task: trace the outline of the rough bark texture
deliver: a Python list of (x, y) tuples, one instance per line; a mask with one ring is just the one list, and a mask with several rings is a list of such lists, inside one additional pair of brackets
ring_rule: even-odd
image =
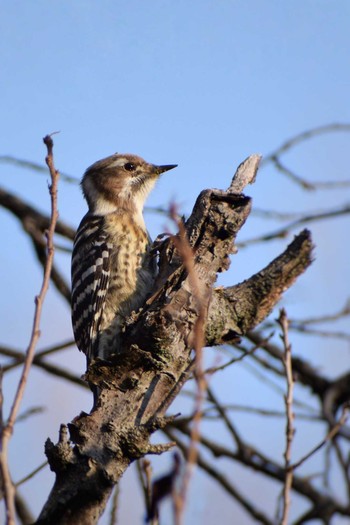
[(51, 468), (56, 474), (55, 484), (36, 524), (95, 524), (102, 513), (112, 489), (132, 461), (150, 453), (160, 454), (172, 445), (151, 445), (149, 441), (152, 433), (166, 425), (165, 412), (188, 378), (193, 366), (193, 344), (199, 309), (204, 307), (207, 313), (206, 342), (208, 346), (236, 340), (264, 319), (279, 299), (281, 295), (310, 264), (312, 247), (309, 233), (305, 231), (298, 235), (285, 251), (262, 271), (240, 284), (224, 289), (213, 289), (217, 273), (226, 270), (230, 263), (229, 255), (234, 252), (234, 241), (250, 212), (252, 200), (239, 192), (254, 179), (260, 159), (256, 154), (240, 165), (228, 191), (206, 190), (199, 195), (191, 216), (185, 225), (188, 238), (194, 252), (195, 270), (200, 285), (201, 306), (191, 287), (191, 277), (187, 273), (172, 239), (156, 243), (160, 254), (160, 271), (153, 295), (147, 302), (144, 308), (130, 319), (125, 331), (122, 351), (110, 363), (95, 362), (85, 376), (88, 381), (98, 386), (101, 392), (98, 402), (90, 414), (81, 413), (68, 425), (70, 436), (68, 441), (66, 426), (62, 427), (58, 444), (47, 441), (46, 452)]

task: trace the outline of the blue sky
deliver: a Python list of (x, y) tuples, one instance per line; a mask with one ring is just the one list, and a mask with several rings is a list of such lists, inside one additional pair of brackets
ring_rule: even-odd
[[(46, 153), (41, 138), (52, 131), (61, 131), (54, 137), (56, 166), (79, 180), (85, 168), (95, 161), (116, 151), (136, 153), (155, 163), (177, 163), (180, 167), (164, 175), (148, 201), (148, 205), (165, 206), (174, 199), (182, 212), (189, 213), (199, 190), (208, 187), (226, 188), (237, 165), (251, 153), (267, 154), (289, 137), (306, 129), (332, 122), (350, 122), (349, 1), (306, 0), (302, 2), (271, 0), (177, 0), (69, 1), (65, 0), (37, 1), (14, 0), (2, 2), (0, 21), (0, 155), (11, 155), (41, 163)], [(33, 308), (33, 298), (39, 288), (41, 276), (28, 242), (13, 218), (0, 209), (4, 251), (1, 255), (3, 296), (1, 302), (1, 343), (24, 348), (29, 337)], [(286, 305), (294, 315), (315, 314), (341, 307), (349, 294), (338, 276), (349, 267), (349, 250), (338, 257), (336, 271), (330, 276), (329, 268), (334, 262), (332, 256), (346, 242), (348, 227), (347, 219), (339, 219), (327, 225), (323, 223), (312, 228), (317, 245), (317, 262), (287, 296)], [(42, 444), (48, 435), (55, 439), (60, 421), (68, 421), (90, 402), (87, 395), (34, 371), (28, 389), (28, 406), (48, 400), (48, 410), (45, 416), (38, 416), (38, 433), (25, 436), (33, 445), (33, 459), (17, 459), (26, 441), (18, 429), (13, 442), (14, 478), (21, 477), (42, 460)], [(255, 186), (247, 190), (257, 207), (284, 211), (309, 210), (340, 205), (349, 198), (345, 191), (303, 192), (269, 167), (262, 171)], [(323, 136), (297, 148), (285, 157), (294, 169), (311, 180), (349, 179), (345, 151), (349, 151), (349, 136), (339, 133), (332, 136)], [(49, 210), (46, 177), (0, 163), (0, 184), (43, 210)], [(44, 313), (40, 347), (71, 337), (69, 309), (51, 288)], [(230, 271), (219, 281), (225, 284), (237, 282), (259, 269), (282, 250), (290, 239), (247, 250), (235, 258)], [(86, 209), (79, 187), (61, 182), (59, 205), (61, 218), (76, 226)], [(329, 359), (328, 344), (323, 341), (306, 348), (319, 365), (325, 362), (331, 373), (338, 374), (338, 360)], [(51, 485), (52, 475), (47, 472), (31, 483), (33, 511), (37, 512), (44, 501), (35, 494)], [(61, 364), (69, 362), (76, 373), (84, 370), (84, 358), (73, 348), (62, 356)], [(165, 217), (147, 213), (146, 220), (152, 236), (169, 226)], [(269, 223), (251, 218), (242, 234), (242, 239), (269, 228)], [(209, 510), (196, 504), (190, 508), (189, 523), (204, 523)], [(240, 376), (233, 372), (223, 382), (225, 395), (230, 395), (233, 378), (240, 386)], [(5, 380), (7, 404), (15, 385), (16, 374)], [(57, 262), (69, 277), (69, 257), (58, 255)], [(348, 354), (344, 344), (339, 350), (339, 362), (345, 364)], [(208, 486), (200, 477), (193, 484), (205, 492)], [(242, 514), (240, 524), (250, 523), (246, 516)]]

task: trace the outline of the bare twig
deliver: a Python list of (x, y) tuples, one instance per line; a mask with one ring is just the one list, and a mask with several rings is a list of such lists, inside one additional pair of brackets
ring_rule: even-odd
[(49, 462), (45, 461), (35, 469), (26, 476), (15, 483), (16, 488), (31, 479), (39, 472), (49, 464), (47, 463)]
[(175, 519), (177, 524), (181, 524), (189, 484), (193, 467), (196, 463), (198, 443), (200, 438), (200, 424), (202, 416), (202, 405), (204, 400), (207, 384), (203, 367), (203, 358), (202, 354), (205, 341), (205, 333), (206, 309), (204, 297), (203, 288), (195, 268), (195, 261), (193, 251), (188, 241), (185, 228), (183, 223), (179, 218), (173, 205), (170, 211), (170, 215), (172, 219), (178, 227), (178, 236), (173, 236), (173, 241), (176, 248), (179, 253), (188, 274), (191, 290), (197, 304), (198, 317), (196, 321), (194, 342), (195, 358), (195, 366), (194, 375), (197, 383), (197, 387), (193, 420), (190, 445), (188, 449), (187, 462), (182, 485), (179, 496), (176, 500), (176, 512)]
[[(270, 417), (285, 418), (285, 411), (283, 411), (268, 409), (246, 405), (235, 404), (229, 403), (231, 404), (220, 404), (225, 411), (234, 411), (247, 413), (251, 413), (265, 417)], [(308, 410), (308, 412), (301, 412), (295, 413), (296, 418), (304, 419), (307, 422), (311, 422), (318, 421), (316, 422), (324, 421), (324, 417), (318, 413), (316, 413), (314, 409), (301, 403), (302, 408)], [(202, 410), (203, 417), (210, 418), (210, 413), (213, 412), (217, 413), (217, 407), (214, 405)], [(193, 392), (183, 389), (180, 395), (192, 398), (194, 397)], [(190, 416), (177, 417), (177, 422), (182, 421), (187, 421)], [(280, 394), (282, 390), (275, 390)]]
[[(306, 360), (300, 357), (294, 357), (292, 360), (294, 373), (298, 373), (298, 382), (308, 386), (312, 389), (313, 392), (320, 396), (323, 396), (325, 392), (330, 386), (331, 382), (318, 371), (311, 366)], [(280, 362), (283, 360), (283, 352), (273, 343), (269, 342), (260, 346), (272, 357)], [(262, 335), (257, 331), (252, 331), (247, 334), (247, 336), (253, 343), (257, 344), (262, 339)]]
[(282, 211), (272, 210), (274, 209), (268, 210), (256, 207), (253, 207), (251, 214), (252, 216), (261, 218), (269, 220), (288, 221), (296, 220), (302, 218), (303, 214), (299, 212)]
[[(218, 458), (227, 458), (254, 469), (254, 470), (263, 474), (268, 478), (275, 479), (282, 483), (285, 481), (285, 468), (270, 457), (267, 456), (248, 442), (242, 441), (240, 450), (235, 451), (230, 447), (225, 446), (216, 442), (214, 437), (212, 441), (201, 434), (201, 443), (214, 457), (214, 465), (210, 467), (213, 472), (217, 472)], [(344, 516), (350, 516), (350, 510), (347, 503), (343, 504), (333, 495), (317, 489), (310, 481), (310, 479), (304, 476), (299, 476), (295, 473), (293, 477), (293, 488), (296, 492), (309, 500), (315, 510), (317, 508), (317, 517), (321, 518), (324, 514), (325, 508), (327, 511), (327, 517), (337, 513)], [(176, 440), (179, 447), (186, 452), (186, 446), (182, 441), (182, 447), (176, 433), (175, 435), (168, 427), (162, 431), (170, 438)], [(185, 424), (178, 427), (178, 421), (173, 421), (170, 425), (188, 437), (190, 434), (190, 428)], [(216, 480), (221, 484), (220, 476)], [(197, 462), (201, 467), (200, 457)], [(301, 520), (296, 523), (306, 523)], [(270, 524), (274, 522), (271, 519)]]
[[(275, 392), (279, 395), (284, 395), (284, 391), (282, 387), (278, 384), (272, 380), (271, 374), (266, 374), (265, 372), (261, 371), (253, 365), (247, 361), (243, 362), (243, 366), (253, 375), (260, 381), (266, 385), (270, 389)], [(300, 399), (294, 398), (294, 405), (302, 409), (313, 411), (313, 407)], [(258, 364), (267, 369), (267, 364), (263, 360), (259, 359)], [(273, 366), (269, 370), (276, 374), (280, 375)]]
[[(201, 468), (211, 477), (231, 496), (236, 499), (251, 516), (261, 523), (267, 525), (271, 525), (271, 520), (262, 512), (255, 507), (251, 501), (247, 498), (231, 483), (227, 477), (216, 468), (214, 467), (199, 454), (198, 455), (197, 462), (199, 467)], [(176, 441), (178, 446), (186, 456), (187, 452), (187, 446), (172, 430), (167, 427), (163, 432), (171, 439)]]
[(151, 510), (152, 488), (152, 469), (151, 462), (147, 459), (142, 460), (137, 460), (136, 464), (138, 475), (144, 498), (145, 505), (146, 509), (146, 515), (150, 517)]
[(114, 490), (112, 500), (112, 505), (110, 517), (110, 525), (117, 525), (118, 521), (118, 517), (117, 515), (118, 511), (119, 495), (119, 484), (117, 484), (114, 488)]
[[(39, 173), (46, 174), (47, 172), (47, 166), (31, 161), (25, 159), (21, 159), (13, 156), (7, 155), (0, 155), (0, 162), (6, 164), (11, 164), (17, 166), (21, 168), (28, 169)], [(76, 178), (66, 173), (60, 172), (60, 179), (66, 182), (75, 184), (79, 184), (79, 179)]]
[[(251, 413), (255, 415), (259, 415), (264, 417), (268, 417), (279, 418), (285, 417), (285, 412), (281, 410), (282, 411), (261, 408), (244, 405), (229, 404), (222, 407), (226, 410), (233, 411), (242, 412), (246, 414)], [(303, 419), (307, 422), (319, 422), (324, 419), (318, 414), (302, 413), (297, 412), (295, 415), (298, 419)]]
[(42, 406), (34, 406), (36, 407), (29, 408), (23, 412), (19, 415), (18, 416), (16, 420), (16, 423), (22, 422), (24, 421), (33, 415), (38, 414), (44, 412), (45, 408)]
[(16, 512), (19, 522), (23, 525), (29, 525), (33, 524), (34, 520), (34, 518), (26, 502), (19, 492), (20, 491), (17, 491), (15, 497), (15, 504)]
[[(205, 374), (213, 374), (217, 372), (217, 371), (221, 371), (225, 369), (233, 364), (243, 360), (247, 357), (252, 355), (257, 350), (260, 348), (262, 343), (255, 345), (251, 348), (249, 350), (238, 344), (235, 344), (235, 348), (239, 349), (243, 353), (239, 357), (235, 357), (231, 359), (227, 362), (221, 365), (215, 367), (211, 367), (205, 370)], [(263, 340), (267, 342), (273, 337), (274, 333), (272, 333)]]
[(282, 154), (283, 154), (297, 145), (311, 138), (322, 134), (334, 132), (350, 132), (350, 124), (335, 123), (321, 126), (303, 132), (289, 139), (273, 152), (265, 157), (262, 162), (262, 166), (271, 162), (275, 165), (276, 169), (304, 188), (304, 189), (311, 190), (319, 188), (331, 188), (336, 187), (349, 186), (350, 181), (339, 181), (317, 182), (310, 182), (295, 173), (283, 164), (280, 158)]
[(38, 357), (41, 357), (52, 354), (52, 353), (56, 353), (57, 351), (64, 350), (74, 345), (75, 345), (75, 343), (74, 339), (70, 339), (70, 340), (62, 342), (63, 343), (58, 343), (52, 346), (50, 346), (39, 351), (37, 354)]
[[(81, 377), (75, 375), (69, 370), (64, 369), (48, 362), (44, 358), (47, 351), (43, 351), (43, 353), (39, 352), (34, 357), (32, 364), (57, 377), (59, 377), (85, 388), (89, 388), (86, 382), (81, 379)], [(25, 354), (17, 350), (11, 349), (6, 347), (0, 346), (0, 354), (13, 358), (13, 362), (3, 366), (3, 372), (6, 372), (18, 366), (25, 361)], [(60, 349), (62, 345), (58, 345), (56, 349)]]
[(350, 487), (349, 470), (348, 459), (350, 459), (343, 456), (345, 456), (340, 446), (339, 440), (335, 439), (332, 439), (330, 443), (333, 447), (335, 451), (338, 461), (339, 466), (344, 480), (344, 486), (346, 487), (348, 499), (350, 498)]
[(18, 412), (23, 396), (32, 363), (37, 342), (40, 336), (40, 323), (43, 304), (49, 284), (51, 271), (53, 262), (54, 250), (53, 238), (58, 217), (57, 202), (57, 187), (59, 176), (59, 172), (54, 168), (53, 153), (53, 142), (51, 136), (47, 136), (43, 139), (48, 151), (46, 162), (49, 168), (52, 183), (49, 187), (51, 199), (51, 220), (49, 229), (47, 235), (47, 246), (48, 254), (45, 267), (42, 285), (39, 294), (35, 299), (36, 304), (35, 309), (32, 332), (22, 372), (17, 389), (8, 420), (2, 431), (2, 447), (0, 455), (0, 467), (3, 478), (4, 494), (6, 509), (6, 521), (7, 525), (15, 525), (15, 487), (11, 479), (8, 462), (8, 445), (13, 432), (14, 426)]
[(310, 138), (323, 134), (334, 132), (350, 132), (350, 124), (344, 123), (332, 123), (319, 126), (306, 131), (301, 132), (285, 142), (271, 154), (265, 157), (264, 158), (262, 163), (264, 164), (269, 162), (271, 155), (280, 155), (291, 149), (293, 147), (301, 143)]
[(322, 315), (317, 317), (312, 317), (296, 320), (290, 320), (291, 325), (295, 324), (298, 325), (302, 325), (315, 324), (334, 321), (342, 318), (343, 317), (350, 316), (350, 299), (348, 299), (343, 307), (336, 312)]
[(339, 331), (324, 330), (318, 329), (313, 329), (303, 325), (299, 325), (295, 323), (290, 323), (290, 330), (297, 332), (302, 333), (308, 336), (336, 339), (350, 341), (350, 333)]
[(341, 417), (338, 422), (333, 426), (324, 439), (307, 454), (298, 461), (290, 466), (291, 469), (295, 470), (303, 464), (307, 460), (324, 446), (328, 442), (332, 440), (338, 433), (347, 420), (348, 419), (350, 407), (349, 404), (343, 406)]
[(350, 205), (345, 205), (336, 209), (326, 210), (312, 214), (305, 215), (274, 231), (266, 234), (242, 241), (239, 243), (237, 243), (237, 247), (244, 247), (250, 245), (268, 241), (280, 238), (284, 238), (288, 236), (291, 231), (301, 226), (309, 223), (341, 216), (350, 214)]
[(242, 441), (237, 430), (236, 429), (233, 425), (228, 416), (226, 412), (222, 406), (216, 398), (216, 397), (210, 388), (208, 388), (208, 397), (210, 401), (214, 404), (223, 420), (226, 426), (233, 438), (239, 449), (241, 447)]
[(281, 309), (278, 321), (282, 330), (281, 340), (282, 338), (284, 349), (284, 357), (283, 361), (287, 382), (287, 392), (285, 397), (286, 415), (286, 443), (284, 456), (285, 460), (285, 481), (283, 489), (283, 508), (281, 520), (281, 525), (287, 525), (290, 507), (290, 494), (293, 481), (293, 470), (291, 467), (291, 452), (293, 439), (295, 431), (294, 426), (293, 397), (294, 381), (293, 377), (291, 351), (291, 346), (289, 342), (288, 331), (288, 318), (285, 310)]

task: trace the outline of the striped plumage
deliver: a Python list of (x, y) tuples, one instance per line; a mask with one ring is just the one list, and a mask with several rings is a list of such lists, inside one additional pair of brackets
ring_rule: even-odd
[(131, 312), (140, 308), (151, 290), (156, 271), (154, 256), (149, 253), (150, 241), (144, 222), (142, 213), (144, 202), (159, 175), (175, 166), (155, 166), (134, 155), (119, 155), (115, 154), (92, 165), (86, 172), (82, 180), (82, 189), (89, 206), (89, 211), (82, 220), (77, 232), (73, 248), (72, 263), (72, 318), (74, 335), (78, 348), (85, 353), (89, 362), (96, 357), (107, 358), (118, 350), (118, 343), (122, 325)]

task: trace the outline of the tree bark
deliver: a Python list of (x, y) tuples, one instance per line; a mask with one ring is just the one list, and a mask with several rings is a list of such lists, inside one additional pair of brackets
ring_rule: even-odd
[(185, 226), (188, 240), (193, 250), (194, 270), (200, 290), (200, 302), (190, 276), (172, 237), (155, 245), (159, 252), (159, 274), (153, 294), (142, 310), (132, 315), (125, 328), (122, 351), (110, 362), (94, 361), (86, 375), (86, 380), (101, 391), (97, 404), (90, 414), (82, 413), (68, 425), (70, 437), (68, 441), (67, 427), (61, 426), (59, 442), (55, 445), (48, 439), (46, 443), (46, 453), (51, 469), (56, 473), (56, 481), (36, 524), (92, 524), (97, 522), (104, 509), (113, 488), (132, 461), (148, 454), (160, 454), (174, 444), (150, 445), (150, 435), (167, 424), (166, 411), (193, 371), (193, 352), (199, 309), (204, 309), (206, 316), (205, 342), (207, 346), (236, 341), (268, 315), (283, 293), (312, 262), (312, 245), (309, 232), (305, 230), (299, 234), (283, 253), (261, 271), (244, 282), (228, 288), (213, 289), (218, 272), (226, 270), (230, 263), (229, 255), (235, 252), (234, 241), (251, 210), (251, 199), (240, 193), (247, 184), (253, 182), (261, 158), (254, 154), (240, 165), (228, 190), (206, 190), (201, 193)]

